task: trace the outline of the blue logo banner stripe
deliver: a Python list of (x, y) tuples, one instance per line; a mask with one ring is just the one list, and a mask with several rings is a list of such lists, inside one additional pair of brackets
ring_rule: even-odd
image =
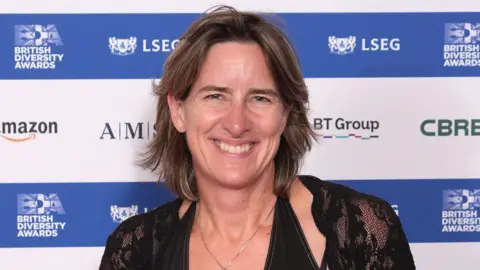
[[(284, 28), (296, 47), (305, 77), (332, 78), (359, 77), (433, 77), (480, 76), (480, 13), (282, 13), (278, 16), (284, 21)], [(0, 79), (149, 79), (161, 77), (163, 62), (176, 44), (179, 37), (200, 14), (1, 14), (0, 19)]]
[[(0, 224), (0, 247), (33, 247), (104, 246), (107, 237), (121, 221), (133, 215), (149, 211), (175, 197), (162, 184), (139, 182), (127, 183), (66, 183), (0, 184), (0, 204), (4, 206), (3, 218)], [(349, 186), (362, 192), (378, 196), (386, 200), (398, 213), (410, 242), (415, 243), (444, 242), (465, 242), (480, 241), (480, 219), (477, 215), (480, 208), (480, 179), (416, 180), (367, 180), (331, 181)]]

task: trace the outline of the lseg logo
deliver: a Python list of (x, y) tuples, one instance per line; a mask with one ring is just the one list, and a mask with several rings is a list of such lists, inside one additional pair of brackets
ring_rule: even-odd
[(422, 122), (420, 126), (420, 130), (424, 136), (480, 136), (480, 119), (427, 119)]

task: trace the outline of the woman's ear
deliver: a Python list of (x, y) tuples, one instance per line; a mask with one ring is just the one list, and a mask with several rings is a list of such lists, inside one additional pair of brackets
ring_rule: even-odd
[(185, 128), (185, 123), (184, 102), (180, 100), (179, 100), (170, 92), (169, 91), (167, 98), (168, 105), (170, 110), (171, 118), (172, 121), (174, 125), (178, 132), (183, 133), (187, 130)]

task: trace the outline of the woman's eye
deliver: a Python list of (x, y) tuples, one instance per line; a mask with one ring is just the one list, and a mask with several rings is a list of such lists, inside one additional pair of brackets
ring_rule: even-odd
[(221, 98), (221, 95), (219, 94), (213, 94), (209, 95), (205, 98), (210, 99), (217, 99)]
[(271, 101), (267, 98), (262, 96), (255, 96), (254, 99), (255, 101), (264, 102), (269, 102)]

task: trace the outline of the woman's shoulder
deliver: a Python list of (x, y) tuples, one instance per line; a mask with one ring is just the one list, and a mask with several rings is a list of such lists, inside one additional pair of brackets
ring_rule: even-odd
[[(182, 199), (176, 199), (167, 202), (147, 212), (136, 215), (129, 218), (120, 223), (117, 227), (112, 233), (111, 236), (115, 236), (150, 231), (159, 226), (163, 229), (168, 229), (168, 227), (174, 225), (174, 221), (178, 219), (178, 211), (182, 202)], [(138, 234), (139, 238), (148, 236), (144, 233)]]
[(344, 185), (325, 181), (310, 175), (304, 175), (298, 177), (304, 185), (313, 195), (312, 214), (318, 228), (333, 244), (336, 250), (341, 249), (345, 250), (344, 255), (350, 252), (358, 252), (358, 246), (363, 247), (366, 258), (371, 258), (373, 261), (366, 261), (366, 265), (381, 265), (388, 263), (395, 266), (394, 269), (415, 269), (413, 259), (408, 241), (399, 218), (389, 203), (380, 197), (364, 193)]
[(318, 201), (322, 201), (322, 206), (324, 210), (327, 203), (330, 210), (337, 207), (340, 210), (348, 210), (359, 207), (388, 208), (384, 210), (391, 210), (394, 214), (393, 208), (391, 208), (390, 204), (383, 199), (375, 195), (364, 193), (345, 185), (328, 181), (326, 181), (311, 175), (300, 175), (299, 178), (306, 188), (313, 194), (314, 200)]
[[(375, 223), (379, 226), (381, 225), (386, 226), (399, 222), (398, 217), (390, 204), (382, 198), (372, 194), (364, 193), (342, 184), (326, 181), (310, 175), (302, 175), (298, 177), (304, 185), (313, 195), (313, 205), (312, 210), (323, 218), (336, 223), (341, 217), (345, 221), (349, 221), (351, 225), (359, 224), (370, 225), (369, 223)], [(355, 219), (349, 218), (356, 215)]]
[(182, 203), (182, 199), (176, 199), (167, 202), (150, 211), (133, 216), (125, 220), (117, 226), (113, 232), (108, 236), (102, 258), (100, 269), (130, 269), (129, 266), (150, 265), (154, 252), (152, 243), (156, 242), (161, 243), (163, 236), (169, 235), (169, 231), (175, 228), (178, 220), (178, 211)]

